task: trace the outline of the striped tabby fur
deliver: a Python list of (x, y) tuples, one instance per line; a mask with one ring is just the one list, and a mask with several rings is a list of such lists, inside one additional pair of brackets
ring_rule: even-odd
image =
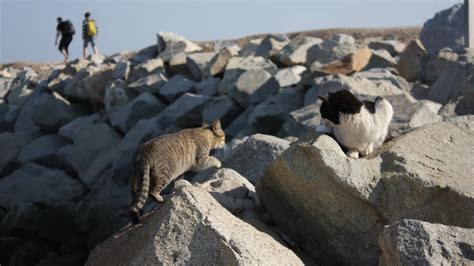
[(131, 181), (132, 205), (128, 212), (133, 219), (134, 224), (139, 221), (139, 212), (143, 207), (148, 197), (158, 202), (163, 202), (163, 198), (160, 195), (161, 190), (172, 181), (187, 171), (197, 172), (212, 167), (220, 167), (221, 163), (217, 158), (208, 155), (211, 149), (220, 148), (224, 147), (225, 143), (225, 134), (221, 127), (220, 121), (216, 119), (210, 127), (206, 124), (199, 128), (187, 129), (171, 134), (152, 139), (145, 143), (140, 147), (134, 164), (136, 176), (132, 176)]

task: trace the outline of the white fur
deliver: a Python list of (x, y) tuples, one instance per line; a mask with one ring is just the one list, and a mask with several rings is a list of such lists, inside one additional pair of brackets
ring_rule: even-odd
[(334, 135), (340, 144), (348, 148), (347, 155), (352, 158), (359, 158), (359, 153), (364, 156), (365, 156), (373, 152), (374, 149), (382, 145), (388, 132), (388, 128), (393, 115), (393, 109), (390, 103), (385, 98), (375, 104), (375, 114), (370, 113), (364, 106), (358, 114), (344, 114), (340, 113), (340, 122), (337, 126), (329, 120), (323, 119), (323, 123), (332, 129)]

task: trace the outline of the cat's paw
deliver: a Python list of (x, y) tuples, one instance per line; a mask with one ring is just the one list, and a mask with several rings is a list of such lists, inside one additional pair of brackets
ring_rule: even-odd
[(353, 151), (349, 151), (345, 154), (350, 158), (357, 159), (359, 158), (359, 153), (360, 152), (356, 151), (351, 150)]
[(373, 145), (370, 145), (364, 149), (360, 152), (361, 155), (365, 157), (366, 156), (372, 153), (373, 151)]
[(221, 168), (222, 167), (222, 163), (218, 160), (214, 160), (216, 161), (214, 165), (216, 168)]

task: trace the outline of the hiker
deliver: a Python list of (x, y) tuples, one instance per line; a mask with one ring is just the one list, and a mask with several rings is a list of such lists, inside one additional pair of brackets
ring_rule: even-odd
[(95, 40), (98, 32), (98, 27), (95, 21), (91, 18), (91, 14), (87, 11), (85, 14), (85, 19), (83, 20), (82, 27), (82, 35), (84, 43), (83, 46), (83, 56), (86, 60), (87, 54), (87, 49), (90, 42), (94, 54), (98, 54), (99, 52), (97, 47), (96, 46)]
[(68, 48), (73, 38), (74, 33), (75, 35), (75, 30), (72, 23), (68, 20), (63, 21), (62, 17), (58, 17), (57, 20), (58, 25), (57, 26), (57, 32), (55, 41), (55, 45), (59, 44), (58, 43), (59, 36), (61, 35), (61, 39), (58, 47), (59, 51), (63, 54), (64, 58), (64, 62), (67, 63), (68, 61), (69, 55)]

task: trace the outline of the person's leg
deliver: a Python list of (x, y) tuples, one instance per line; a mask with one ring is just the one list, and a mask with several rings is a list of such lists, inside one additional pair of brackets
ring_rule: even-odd
[(85, 38), (83, 44), (83, 58), (86, 59), (87, 59), (87, 52), (88, 40), (89, 39)]
[(69, 58), (69, 53), (68, 48), (69, 46), (72, 41), (72, 36), (69, 36), (65, 44), (64, 50), (65, 52), (65, 62), (67, 62)]
[(64, 62), (66, 62), (68, 57), (67, 53), (65, 49), (66, 45), (66, 39), (63, 35), (60, 41), (59, 47), (58, 47), (60, 52), (61, 52), (64, 57)]
[(94, 38), (91, 38), (90, 42), (93, 49), (93, 53), (95, 54), (99, 54), (99, 52), (95, 42)]

